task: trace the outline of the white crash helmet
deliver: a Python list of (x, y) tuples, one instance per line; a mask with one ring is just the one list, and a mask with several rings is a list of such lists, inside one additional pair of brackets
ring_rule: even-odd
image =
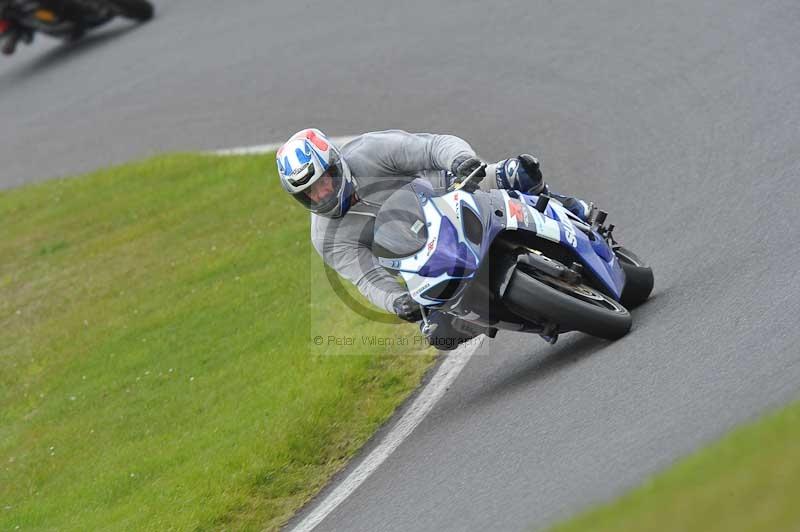
[(326, 135), (319, 130), (311, 128), (302, 130), (296, 133), (277, 150), (276, 159), (282, 187), (306, 208), (313, 213), (330, 218), (337, 218), (343, 216), (349, 208), (355, 191), (355, 182), (346, 163), (341, 157), (341, 153), (333, 144)]

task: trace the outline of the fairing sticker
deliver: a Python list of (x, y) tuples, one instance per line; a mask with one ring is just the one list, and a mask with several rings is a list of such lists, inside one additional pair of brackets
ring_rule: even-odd
[(555, 220), (544, 216), (531, 205), (524, 201), (515, 198), (511, 198), (505, 190), (501, 190), (506, 209), (506, 223), (507, 229), (516, 230), (521, 226), (528, 227), (533, 227), (538, 235), (546, 239), (556, 242), (561, 242), (561, 235), (560, 224)]

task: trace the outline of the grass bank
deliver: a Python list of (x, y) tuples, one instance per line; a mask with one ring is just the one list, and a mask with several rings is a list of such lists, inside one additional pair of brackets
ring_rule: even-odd
[(422, 347), (379, 342), (361, 350), (361, 356), (333, 356), (354, 351), (332, 345), (314, 346), (308, 335), (313, 314), (315, 330), (384, 338), (413, 334), (413, 326), (372, 323), (349, 311), (328, 291), (318, 289), (313, 267), (318, 260), (308, 242), (308, 216), (279, 190), (271, 156), (224, 158), (200, 155), (175, 155), (0, 193), (0, 529), (116, 530), (269, 529), (281, 524), (345, 462), (413, 389), (434, 357)]
[(726, 532), (743, 530), (762, 531), (797, 531), (800, 527), (800, 403), (794, 404), (755, 423), (736, 430), (714, 444), (683, 460), (617, 501), (596, 509), (554, 528), (554, 532), (615, 531), (669, 531)]

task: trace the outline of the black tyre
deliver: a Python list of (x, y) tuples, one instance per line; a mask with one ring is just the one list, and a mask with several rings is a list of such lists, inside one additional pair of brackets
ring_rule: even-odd
[(150, 20), (154, 14), (154, 6), (148, 0), (109, 0), (107, 1), (117, 7), (121, 16), (137, 21), (142, 22)]
[(632, 321), (629, 312), (623, 305), (604, 294), (586, 285), (576, 285), (535, 272), (528, 272), (517, 269), (513, 274), (503, 299), (506, 305), (510, 310), (524, 319), (545, 319), (558, 325), (560, 331), (575, 330), (599, 337), (612, 340), (624, 336), (630, 329)]
[(628, 308), (634, 308), (646, 301), (652, 291), (654, 284), (654, 278), (652, 269), (633, 252), (623, 247), (619, 247), (614, 250), (626, 275), (626, 282), (621, 297), (622, 304)]

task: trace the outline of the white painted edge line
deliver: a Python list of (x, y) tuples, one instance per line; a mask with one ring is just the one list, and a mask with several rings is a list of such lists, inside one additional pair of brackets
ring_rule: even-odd
[(298, 524), (293, 528), (291, 532), (310, 532), (355, 491), (397, 448), (411, 433), (427, 415), (455, 380), (482, 343), (484, 336), (478, 341), (470, 342), (448, 354), (442, 355), (447, 357), (421, 392), (401, 418), (384, 438), (356, 468), (343, 480)]
[[(210, 152), (217, 155), (227, 156), (246, 155), (261, 154), (275, 151), (284, 143), (269, 143), (267, 144), (239, 147), (223, 149), (213, 150)], [(331, 137), (331, 141), (339, 147), (356, 138), (355, 136), (344, 136), (340, 137)]]

